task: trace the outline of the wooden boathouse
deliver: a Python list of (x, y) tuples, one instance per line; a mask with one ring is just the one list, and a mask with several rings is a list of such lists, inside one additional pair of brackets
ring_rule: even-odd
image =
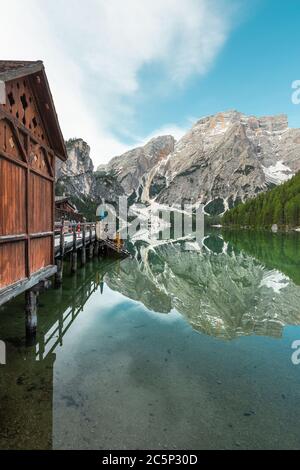
[(97, 236), (96, 222), (86, 223), (70, 204), (64, 201), (64, 214), (60, 213), (60, 221), (55, 221), (55, 215), (58, 216), (59, 208), (55, 211), (55, 163), (57, 158), (63, 161), (67, 160), (67, 152), (59, 124), (43, 62), (0, 61), (0, 306), (17, 296), (25, 291), (26, 333), (30, 338), (35, 335), (37, 324), (37, 299), (40, 290), (50, 285), (49, 278), (55, 274), (55, 286), (59, 288), (62, 284), (64, 258), (68, 256), (71, 261), (71, 272), (75, 273), (77, 269), (77, 252), (81, 253), (81, 265), (86, 264), (86, 252), (88, 248), (88, 258), (115, 251), (120, 256), (129, 256), (128, 252), (120, 243), (108, 238), (103, 240)]
[(66, 161), (67, 154), (45, 70), (42, 62), (0, 61), (0, 306), (20, 293), (30, 289), (56, 272), (54, 239), (55, 235), (55, 162), (56, 158)]

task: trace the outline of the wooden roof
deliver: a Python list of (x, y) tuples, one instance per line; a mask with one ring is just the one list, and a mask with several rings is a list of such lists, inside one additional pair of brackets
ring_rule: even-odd
[(63, 196), (55, 196), (55, 205), (57, 206), (63, 203), (66, 203), (76, 211), (78, 212), (77, 207), (71, 202), (70, 198)]
[(50, 144), (57, 157), (64, 161), (68, 158), (64, 140), (59, 123), (48, 81), (43, 63), (42, 61), (6, 61), (0, 60), (0, 81), (6, 82), (27, 76), (30, 80), (32, 88), (43, 124), (46, 130)]

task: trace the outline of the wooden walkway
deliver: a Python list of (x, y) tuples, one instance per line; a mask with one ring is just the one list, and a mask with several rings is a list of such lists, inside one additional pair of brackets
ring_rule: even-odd
[(131, 256), (130, 252), (123, 246), (110, 239), (97, 240), (96, 233), (96, 223), (81, 223), (81, 224), (65, 222), (66, 223), (56, 223), (55, 230), (55, 258), (60, 258), (69, 253), (76, 252), (83, 249), (89, 248), (89, 250), (96, 250), (96, 253), (103, 252), (105, 248), (122, 256)]
[[(55, 276), (55, 287), (58, 288), (62, 286), (65, 260), (69, 259), (72, 273), (76, 272), (79, 265), (84, 266), (87, 261), (99, 256), (106, 256), (116, 254), (120, 259), (131, 255), (122, 244), (116, 242), (110, 239), (98, 240), (96, 233), (96, 223), (83, 223), (79, 224), (75, 223), (64, 222), (55, 224), (54, 239), (54, 248), (55, 262), (56, 266), (51, 266), (44, 271), (42, 276), (38, 273), (30, 278), (19, 281), (17, 288), (14, 286), (5, 290), (5, 294), (0, 295), (0, 306), (25, 291), (25, 295), (26, 303), (25, 307), (26, 317), (26, 334), (27, 338), (34, 339), (36, 334), (37, 320), (37, 298), (40, 292), (50, 287), (52, 283), (48, 280), (50, 276)], [(74, 321), (74, 311), (72, 317)]]
[(80, 249), (88, 247), (96, 242), (96, 223), (83, 223), (79, 224), (75, 223), (64, 222), (60, 223), (55, 223), (55, 258), (62, 257), (66, 254)]
[(103, 240), (99, 243), (106, 247), (110, 250), (118, 254), (119, 255), (126, 257), (132, 257), (132, 254), (123, 246), (117, 246), (119, 245), (115, 242), (109, 239), (105, 239), (107, 240)]
[(62, 222), (55, 225), (55, 255), (57, 270), (55, 277), (55, 284), (57, 288), (62, 284), (63, 272), (63, 260), (69, 253), (71, 262), (71, 272), (75, 273), (77, 271), (78, 259), (78, 253), (79, 253), (82, 266), (86, 264), (87, 258), (91, 259), (95, 256), (104, 255), (108, 255), (115, 252), (119, 257), (124, 257), (131, 256), (122, 244), (116, 242), (110, 239), (104, 239), (98, 240), (96, 233), (96, 223), (76, 223)]

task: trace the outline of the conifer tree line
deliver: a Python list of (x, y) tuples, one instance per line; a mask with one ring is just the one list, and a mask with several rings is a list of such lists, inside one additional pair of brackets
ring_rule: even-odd
[(300, 227), (300, 171), (292, 179), (277, 187), (265, 193), (261, 193), (256, 197), (238, 205), (224, 214), (222, 221), (223, 225), (244, 226), (255, 228), (270, 228), (274, 223), (281, 227), (287, 227), (291, 228)]

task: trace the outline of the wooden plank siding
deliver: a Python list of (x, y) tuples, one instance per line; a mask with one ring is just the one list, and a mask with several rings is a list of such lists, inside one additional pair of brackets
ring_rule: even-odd
[(0, 236), (15, 235), (26, 233), (26, 169), (9, 162), (9, 161), (0, 158), (0, 211), (1, 215), (0, 222)]
[(31, 76), (6, 82), (6, 104), (0, 105), (0, 291), (17, 282), (31, 277), (44, 268), (54, 265), (54, 191), (55, 157), (54, 153), (50, 146), (50, 141), (36, 102), (35, 94), (31, 84), (38, 78)]
[(38, 233), (53, 231), (53, 189), (53, 182), (47, 180), (36, 174), (31, 174), (29, 185), (29, 205), (31, 209), (29, 215), (29, 231), (31, 235)]
[(48, 266), (53, 264), (52, 253), (52, 249), (53, 239), (51, 235), (47, 237), (32, 239), (30, 245), (30, 269), (33, 274), (40, 269)]
[(0, 285), (4, 286), (12, 284), (18, 281), (26, 278), (25, 259), (25, 251), (26, 249), (24, 240), (19, 242), (9, 243), (0, 244)]

